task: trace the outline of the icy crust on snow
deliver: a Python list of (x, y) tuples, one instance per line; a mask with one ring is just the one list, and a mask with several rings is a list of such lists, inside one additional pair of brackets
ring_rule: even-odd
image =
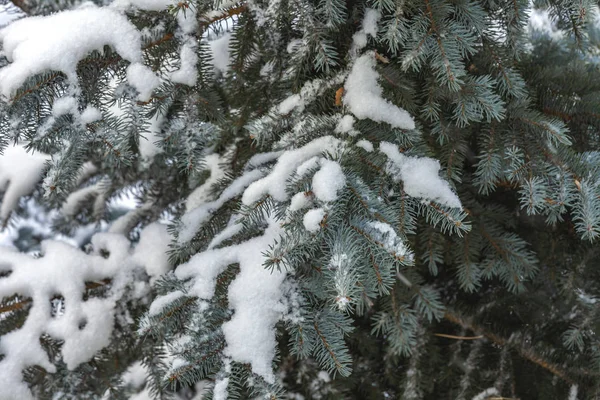
[[(109, 345), (114, 324), (116, 302), (128, 293), (124, 288), (132, 282), (142, 286), (148, 286), (144, 281), (136, 281), (134, 271), (142, 267), (153, 278), (156, 273), (166, 270), (168, 265), (146, 269), (138, 260), (146, 260), (147, 243), (131, 251), (129, 241), (122, 235), (99, 233), (92, 238), (94, 253), (88, 254), (66, 243), (55, 241), (44, 241), (41, 248), (42, 258), (36, 258), (4, 247), (0, 247), (0, 271), (10, 275), (0, 278), (0, 298), (18, 294), (21, 298), (31, 298), (31, 307), (23, 326), (0, 337), (0, 353), (5, 356), (0, 362), (0, 387), (11, 388), (9, 399), (34, 399), (26, 383), (22, 381), (22, 370), (28, 366), (37, 365), (51, 373), (57, 371), (40, 344), (40, 336), (45, 333), (54, 338), (64, 340), (62, 348), (62, 359), (71, 370), (92, 358), (99, 350)], [(83, 302), (86, 282), (100, 281), (111, 278), (111, 285), (105, 297), (95, 297)], [(62, 295), (64, 307), (63, 311), (52, 316), (51, 298)], [(164, 252), (168, 249), (168, 243), (154, 239), (153, 247)], [(146, 293), (147, 287), (128, 295), (134, 298)], [(101, 250), (107, 251), (108, 255), (101, 254)], [(5, 393), (0, 398), (7, 398)]]
[(10, 64), (0, 70), (0, 93), (7, 99), (30, 77), (49, 70), (64, 72), (72, 84), (77, 85), (76, 67), (78, 62), (94, 50), (102, 51), (105, 45), (109, 45), (122, 57), (132, 63), (127, 76), (133, 79), (132, 85), (141, 93), (147, 94), (149, 83), (142, 80), (150, 75), (149, 69), (141, 65), (142, 58), (140, 33), (124, 15), (113, 9), (90, 6), (84, 8), (61, 12), (47, 16), (39, 16), (26, 18), (16, 21), (0, 31), (0, 40), (3, 46), (3, 50)]
[(358, 119), (370, 119), (377, 122), (384, 122), (389, 124), (394, 127), (404, 129), (415, 129), (414, 119), (404, 110), (391, 103), (382, 97), (383, 90), (378, 83), (379, 74), (375, 70), (376, 61), (373, 52), (367, 52), (356, 60), (344, 85), (345, 93), (343, 97), (344, 103), (349, 109)]
[(391, 143), (381, 141), (379, 150), (388, 156), (389, 162), (387, 168), (388, 172), (393, 175), (396, 181), (402, 180), (404, 184), (404, 189), (409, 196), (420, 198), (437, 202), (444, 205), (455, 208), (461, 208), (461, 202), (457, 195), (453, 192), (448, 183), (439, 177), (440, 164), (437, 160), (425, 157), (414, 157), (406, 156), (400, 153), (397, 146)]
[(46, 162), (49, 160), (49, 156), (41, 153), (28, 153), (24, 147), (19, 145), (9, 145), (0, 156), (0, 191), (4, 191), (0, 208), (0, 220), (5, 221), (18, 204), (20, 198), (30, 194), (42, 177)]

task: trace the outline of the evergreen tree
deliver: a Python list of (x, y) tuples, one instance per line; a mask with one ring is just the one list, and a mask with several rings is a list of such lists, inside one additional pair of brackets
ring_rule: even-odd
[[(74, 1), (13, 0), (26, 15), (0, 31), (3, 52), (0, 61), (0, 185), (4, 190), (0, 216), (7, 230), (35, 219), (44, 232), (0, 251), (0, 399), (82, 399), (238, 399), (600, 399), (600, 270), (598, 266), (600, 224), (600, 91), (598, 5), (592, 0), (360, 0), (251, 0), (239, 2), (150, 0)], [(136, 204), (123, 211), (123, 199)]]

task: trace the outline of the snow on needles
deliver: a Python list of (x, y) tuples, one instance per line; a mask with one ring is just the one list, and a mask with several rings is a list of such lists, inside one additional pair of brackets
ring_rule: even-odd
[(281, 301), (282, 295), (281, 285), (285, 276), (285, 271), (269, 270), (263, 267), (265, 258), (263, 253), (283, 231), (278, 221), (270, 220), (269, 225), (262, 236), (258, 236), (240, 244), (205, 251), (194, 256), (185, 264), (179, 266), (174, 274), (182, 280), (192, 278), (192, 284), (188, 294), (203, 299), (211, 299), (214, 295), (217, 277), (229, 265), (239, 262), (240, 272), (229, 286), (228, 294), (229, 304), (234, 313), (230, 321), (224, 323), (222, 328), (227, 344), (224, 354), (235, 361), (251, 364), (253, 372), (262, 376), (267, 382), (273, 382), (275, 378), (272, 369), (272, 362), (275, 355), (276, 341), (274, 327), (287, 309)]
[(123, 58), (131, 62), (132, 71), (128, 71), (128, 77), (135, 78), (131, 83), (140, 93), (147, 94), (150, 82), (142, 82), (152, 73), (148, 68), (141, 65), (142, 58), (140, 33), (126, 16), (114, 9), (90, 6), (84, 8), (61, 12), (47, 16), (39, 16), (26, 18), (16, 21), (0, 31), (0, 40), (5, 54), (10, 63), (0, 70), (0, 94), (8, 99), (28, 78), (49, 70), (64, 72), (72, 85), (77, 85), (76, 69), (78, 62), (94, 50), (101, 51), (105, 45), (109, 45)]
[(380, 151), (389, 157), (388, 171), (395, 176), (395, 181), (402, 180), (404, 184), (404, 189), (409, 196), (421, 198), (427, 200), (431, 200), (450, 207), (461, 208), (461, 203), (459, 198), (451, 189), (448, 183), (439, 177), (440, 164), (439, 161), (425, 157), (412, 157), (406, 156), (400, 153), (396, 145), (386, 142), (380, 142)]
[(375, 69), (376, 61), (373, 52), (367, 52), (357, 59), (352, 68), (344, 86), (345, 92), (343, 99), (344, 103), (355, 116), (359, 119), (364, 119), (368, 118), (377, 122), (385, 122), (396, 128), (407, 129), (414, 129), (415, 125), (414, 121), (408, 112), (396, 106), (382, 97), (383, 90), (377, 81), (379, 76)]
[[(138, 298), (146, 293), (148, 283), (135, 279), (137, 269), (144, 269), (153, 279), (168, 268), (166, 258), (153, 260), (154, 265), (145, 269), (148, 248), (152, 248), (154, 252), (166, 253), (168, 241), (162, 241), (164, 236), (156, 235), (157, 227), (152, 227), (150, 232), (142, 231), (140, 245), (132, 251), (129, 240), (121, 235), (100, 233), (93, 236), (91, 241), (95, 252), (87, 254), (75, 247), (59, 241), (42, 241), (42, 258), (37, 258), (0, 246), (0, 272), (8, 275), (0, 278), (0, 298), (18, 294), (20, 298), (31, 298), (31, 305), (26, 320), (22, 326), (2, 336), (0, 342), (0, 352), (4, 357), (0, 362), (0, 387), (10, 388), (10, 399), (34, 399), (26, 383), (22, 381), (22, 370), (36, 364), (51, 373), (57, 371), (40, 343), (40, 336), (45, 333), (56, 339), (63, 340), (64, 344), (61, 348), (62, 358), (68, 369), (73, 370), (80, 364), (89, 360), (100, 350), (109, 345), (113, 329), (117, 302), (125, 296), (131, 299)], [(110, 278), (111, 284), (105, 296), (83, 300), (87, 282), (104, 280)], [(51, 301), (56, 295), (63, 298), (64, 309), (62, 313), (53, 315)], [(133, 280), (140, 289), (132, 293), (125, 289)], [(0, 399), (8, 398), (0, 394)]]
[(49, 159), (49, 155), (38, 153), (28, 153), (23, 146), (17, 145), (8, 147), (4, 150), (4, 154), (0, 156), (0, 190), (5, 191), (0, 208), (0, 220), (5, 221), (9, 216), (12, 211), (18, 204), (20, 198), (31, 193), (41, 178), (46, 163)]
[[(279, 157), (277, 163), (269, 175), (251, 184), (245, 191), (242, 198), (242, 202), (247, 206), (257, 201), (263, 196), (268, 194), (278, 201), (285, 201), (289, 198), (286, 192), (286, 180), (305, 161), (324, 152), (329, 151), (333, 152), (338, 149), (341, 144), (340, 140), (331, 136), (325, 136), (314, 140), (302, 147), (297, 149), (287, 151)], [(328, 191), (324, 189), (323, 194), (326, 198), (330, 195)]]

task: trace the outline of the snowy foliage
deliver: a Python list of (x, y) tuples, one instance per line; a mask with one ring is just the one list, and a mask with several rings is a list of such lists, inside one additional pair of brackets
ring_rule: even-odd
[[(425, 0), (348, 2), (322, 0), (224, 2), (153, 0), (15, 2), (28, 15), (0, 30), (0, 146), (1, 221), (7, 228), (5, 246), (0, 253), (0, 398), (201, 398), (320, 398), (385, 397), (406, 399), (520, 397), (550, 388), (571, 399), (600, 394), (589, 378), (598, 375), (600, 344), (594, 330), (598, 324), (597, 247), (587, 245), (600, 235), (599, 73), (592, 62), (599, 51), (587, 22), (598, 8), (589, 1), (548, 1), (540, 11), (527, 2)], [(30, 222), (37, 245), (19, 246), (13, 230)]]

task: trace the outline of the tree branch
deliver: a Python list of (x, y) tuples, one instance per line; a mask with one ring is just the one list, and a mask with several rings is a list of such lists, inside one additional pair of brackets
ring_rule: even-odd
[[(485, 336), (487, 339), (500, 346), (504, 346), (509, 343), (506, 339), (488, 331), (455, 313), (451, 311), (447, 310), (444, 318), (449, 321), (464, 328), (472, 331), (479, 335)], [(562, 379), (569, 384), (575, 384), (574, 380), (569, 377), (565, 371), (551, 362), (544, 359), (535, 353), (531, 349), (523, 347), (515, 347), (520, 356), (541, 367), (547, 370), (556, 376)]]

